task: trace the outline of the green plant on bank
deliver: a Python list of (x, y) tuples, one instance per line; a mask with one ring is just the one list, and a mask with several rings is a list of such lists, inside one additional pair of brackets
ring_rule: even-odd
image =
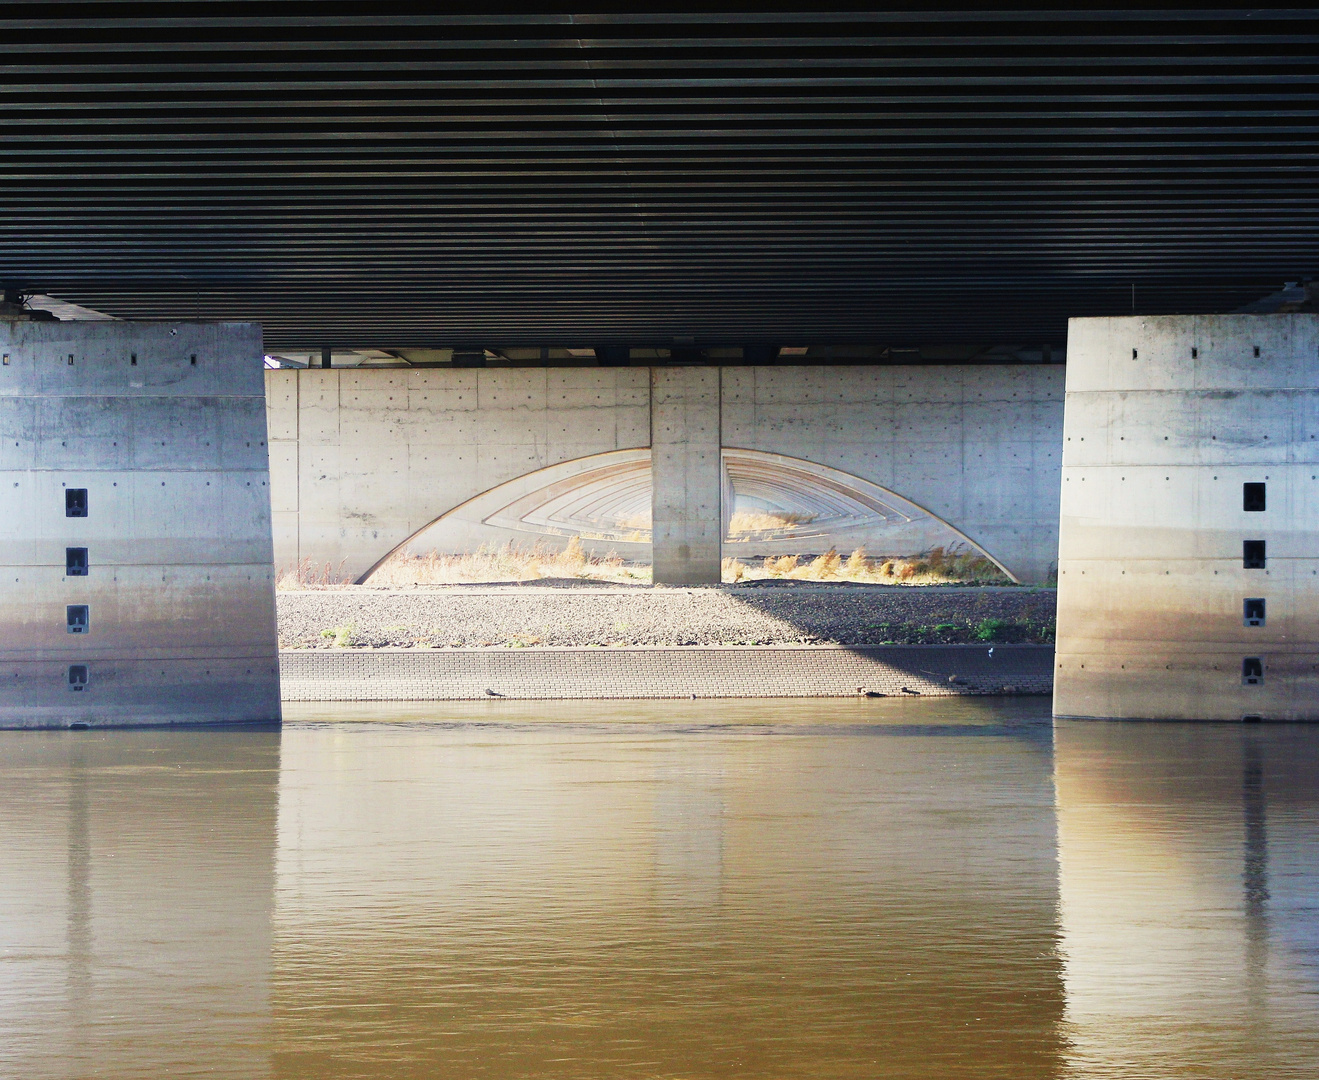
[(974, 629), (973, 634), (977, 640), (985, 642), (993, 642), (1003, 640), (1006, 631), (1012, 628), (1014, 624), (1007, 620), (999, 618), (985, 618)]
[(327, 639), (332, 639), (332, 646), (339, 648), (344, 648), (352, 645), (354, 627), (352, 623), (347, 625), (321, 630), (320, 637)]

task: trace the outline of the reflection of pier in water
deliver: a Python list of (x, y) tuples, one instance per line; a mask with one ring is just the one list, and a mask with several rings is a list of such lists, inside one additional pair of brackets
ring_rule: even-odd
[(0, 984), (0, 1074), (32, 1080), (75, 1076), (136, 1077), (195, 1074), (258, 1078), (270, 1075), (270, 930), (279, 734), (273, 732), (5, 732), (0, 760), (0, 952), (5, 958), (5, 978)]
[(1027, 1078), (1187, 1076), (1257, 1080), (1309, 1076), (1319, 1058), (1319, 923), (1317, 919), (1319, 742), (1311, 728), (1071, 723), (1049, 726), (1018, 721), (1031, 703), (953, 702), (501, 703), (446, 706), (446, 725), (290, 726), (282, 732), (6, 732), (0, 757), (0, 956), (0, 1073), (29, 1079), (209, 1072), (237, 1078), (416, 1074), (440, 1077), (575, 1076), (647, 1060), (656, 1074), (869, 1077), (880, 1074)]
[(1304, 1075), (1302, 1063), (1319, 1061), (1318, 1019), (1309, 1003), (1319, 983), (1312, 913), (1319, 839), (1313, 826), (1319, 768), (1314, 733), (1302, 727), (1274, 726), (1059, 723), (1056, 733), (1060, 884), (1068, 1033), (1079, 1075), (1107, 1069), (1120, 1076), (1188, 1074), (1209, 1077)]

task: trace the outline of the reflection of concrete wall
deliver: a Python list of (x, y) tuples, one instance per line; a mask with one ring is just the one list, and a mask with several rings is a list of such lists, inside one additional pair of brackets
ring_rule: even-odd
[(572, 704), (568, 726), (542, 723), (554, 708), (450, 706), (449, 725), (366, 724), (286, 727), (282, 744), (273, 983), (281, 1075), (325, 1077), (376, 1075), (459, 1077), (623, 1075), (641, 1061), (653, 1076), (855, 1077), (890, 1076), (984, 1077), (987, 1059), (1013, 1077), (1058, 1076), (1061, 991), (1054, 948), (1056, 896), (1050, 754), (1028, 740), (971, 734), (935, 738), (848, 732), (875, 715), (850, 702), (803, 716), (760, 703), (745, 716), (757, 723), (829, 724), (755, 735), (719, 729), (742, 705), (688, 712), (681, 704), (628, 706), (627, 717), (651, 722), (621, 727), (619, 705)]
[(1070, 1076), (1225, 1078), (1310, 1075), (1319, 1052), (1312, 1000), (1319, 981), (1313, 919), (1318, 843), (1312, 824), (1319, 795), (1319, 749), (1308, 730), (1285, 726), (1063, 724), (1055, 727), (1061, 929)]
[[(539, 468), (597, 453), (650, 446), (652, 426), (663, 437), (666, 423), (652, 424), (648, 370), (639, 368), (523, 369), (269, 371), (268, 386), (277, 566), (290, 567), (303, 558), (355, 578), (418, 530), (461, 503)], [(1056, 557), (1062, 368), (1055, 366), (963, 365), (940, 367), (760, 367), (656, 369), (657, 380), (715, 379), (723, 446), (782, 454), (838, 469), (908, 498), (972, 537), (1024, 581), (1043, 581)], [(720, 536), (720, 498), (704, 492), (663, 511), (690, 521), (699, 502), (703, 535)], [(691, 457), (676, 434), (664, 438), (667, 464), (675, 467)], [(706, 540), (705, 571), (713, 565)]]
[(0, 989), (0, 1075), (28, 1080), (66, 1080), (70, 1077), (132, 1078), (204, 1075), (242, 1080), (271, 1076), (269, 987), (279, 735), (273, 732), (159, 731), (100, 734), (9, 732), (0, 734), (0, 950), (5, 959)]
[[(0, 321), (0, 545), (0, 724), (19, 726), (77, 721), (126, 723), (279, 719), (279, 702), (271, 559), (269, 488), (259, 327), (249, 324)], [(90, 568), (86, 576), (66, 576), (66, 550), (86, 547)], [(67, 632), (67, 606), (87, 605), (91, 619), (87, 634)], [(66, 517), (66, 490), (87, 489), (87, 517)], [(81, 693), (69, 689), (69, 665), (86, 665), (90, 681)]]
[[(1055, 711), (1058, 715), (1238, 720), (1248, 713), (1280, 718), (1319, 719), (1319, 560), (1313, 551), (1319, 508), (1319, 379), (1315, 361), (1319, 322), (1313, 315), (1073, 319), (1071, 323), (1063, 471)], [(1243, 567), (1243, 540), (1265, 540), (1268, 565), (1260, 570)], [(1266, 483), (1266, 511), (1243, 510), (1245, 482)], [(1266, 599), (1265, 626), (1244, 626), (1243, 601), (1249, 597)], [(1263, 660), (1263, 685), (1243, 685), (1243, 659)]]

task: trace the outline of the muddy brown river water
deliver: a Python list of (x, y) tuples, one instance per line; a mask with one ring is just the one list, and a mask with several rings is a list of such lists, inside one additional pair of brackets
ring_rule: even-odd
[(643, 1078), (1105, 1077), (1286, 1078), (1319, 1076), (1319, 730), (1300, 726), (1051, 724), (1042, 699), (472, 703), (417, 706), (300, 707), (281, 731), (2, 732), (0, 741), (0, 1077), (237, 1077)]

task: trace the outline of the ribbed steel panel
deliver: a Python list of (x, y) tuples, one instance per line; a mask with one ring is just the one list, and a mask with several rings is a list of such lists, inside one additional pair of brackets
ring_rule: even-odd
[(725, 343), (1062, 341), (1066, 317), (1132, 312), (1154, 312), (1226, 311), (1314, 270), (1319, 228), (1314, 192), (1319, 104), (1319, 9), (1212, 8), (1109, 11), (963, 11), (524, 15), (489, 4), (418, 16), (402, 6), (335, 4), (10, 4), (0, 14), (0, 278), (125, 317), (259, 319), (272, 350), (315, 343), (384, 346)]

